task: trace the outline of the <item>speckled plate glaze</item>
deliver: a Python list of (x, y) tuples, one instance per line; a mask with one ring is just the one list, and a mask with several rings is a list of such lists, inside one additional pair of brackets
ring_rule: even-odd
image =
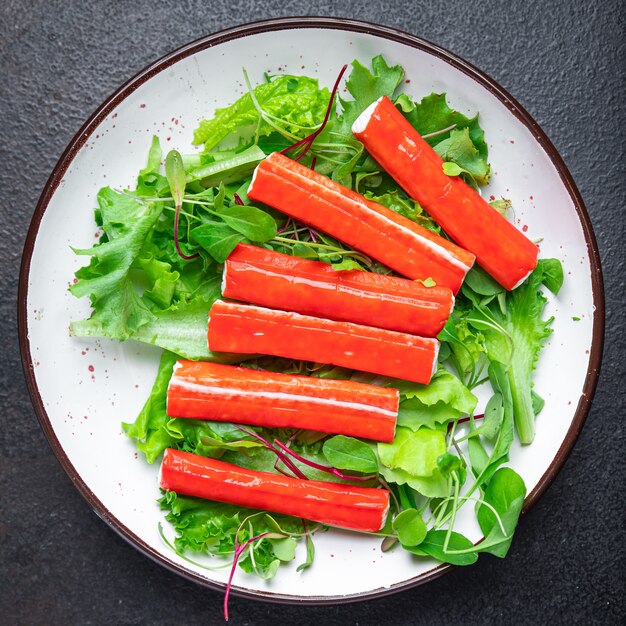
[[(536, 389), (547, 399), (538, 421), (536, 439), (530, 447), (513, 446), (510, 465), (523, 476), (528, 488), (526, 511), (549, 485), (570, 451), (586, 417), (597, 380), (603, 338), (603, 296), (599, 256), (587, 212), (568, 171), (545, 134), (515, 100), (488, 77), (459, 58), (412, 35), (361, 22), (320, 18), (292, 18), (253, 23), (208, 36), (165, 56), (122, 86), (92, 115), (64, 152), (46, 185), (32, 221), (25, 246), (20, 279), (19, 310), (20, 340), (26, 377), (39, 420), (54, 451), (73, 482), (97, 513), (117, 532), (149, 557), (193, 581), (223, 590), (227, 571), (209, 572), (185, 562), (163, 544), (156, 529), (162, 515), (157, 506), (157, 466), (147, 465), (124, 435), (119, 423), (133, 420), (145, 400), (156, 372), (159, 351), (143, 345), (70, 338), (68, 321), (89, 315), (88, 301), (74, 299), (66, 290), (82, 260), (74, 255), (69, 246), (86, 248), (98, 240), (92, 214), (98, 188), (107, 184), (120, 188), (133, 184), (138, 170), (144, 165), (151, 136), (159, 133), (164, 147), (189, 152), (194, 126), (216, 108), (230, 103), (243, 92), (241, 69), (245, 65), (253, 82), (262, 81), (263, 71), (303, 73), (317, 77), (330, 87), (340, 67), (356, 58), (366, 62), (378, 53), (406, 68), (405, 90), (419, 98), (433, 91), (446, 92), (453, 106), (469, 115), (479, 111), (489, 147), (494, 176), (486, 194), (513, 200), (515, 223), (532, 238), (542, 237), (541, 255), (558, 257), (564, 264), (567, 279), (558, 299), (550, 296), (546, 313), (555, 316), (554, 332), (543, 354), (536, 375)], [(429, 581), (450, 568), (414, 558), (399, 550), (381, 554), (379, 539), (334, 530), (318, 536), (315, 566), (300, 574), (295, 571), (299, 558), (268, 582), (237, 572), (234, 593), (278, 602), (335, 603), (375, 597)], [(469, 509), (457, 521), (459, 529), (477, 542), (481, 535)]]

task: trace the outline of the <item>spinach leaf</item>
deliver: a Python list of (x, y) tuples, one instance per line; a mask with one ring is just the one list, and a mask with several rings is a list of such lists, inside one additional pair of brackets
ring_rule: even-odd
[(416, 547), (406, 547), (407, 550), (421, 556), (429, 556), (443, 562), (461, 566), (470, 565), (476, 562), (478, 555), (472, 551), (462, 554), (454, 554), (449, 552), (457, 550), (470, 550), (474, 547), (471, 541), (464, 536), (456, 532), (452, 532), (448, 544), (448, 552), (443, 549), (447, 531), (443, 530), (430, 530), (423, 541)]
[(268, 213), (252, 206), (242, 206), (234, 205), (220, 210), (219, 216), (229, 227), (238, 232), (251, 241), (256, 242), (263, 242), (268, 241), (275, 237), (277, 229), (275, 221)]
[(364, 442), (354, 438), (341, 435), (337, 435), (325, 441), (323, 445), (323, 453), (329, 464), (336, 468), (369, 474), (376, 473), (378, 469), (378, 464), (376, 456), (374, 452), (370, 446)]
[(216, 262), (223, 263), (234, 249), (241, 242), (246, 242), (245, 236), (240, 233), (229, 226), (218, 222), (219, 223), (205, 224), (196, 227), (190, 233), (190, 239), (207, 251)]
[(486, 505), (479, 506), (477, 515), (480, 527), (486, 538), (479, 546), (480, 552), (488, 552), (501, 558), (505, 557), (510, 547), (513, 535), (523, 506), (526, 493), (526, 487), (521, 477), (510, 468), (500, 468), (491, 478), (483, 498), (485, 502), (492, 506), (499, 516), (503, 528), (502, 529), (493, 511)]

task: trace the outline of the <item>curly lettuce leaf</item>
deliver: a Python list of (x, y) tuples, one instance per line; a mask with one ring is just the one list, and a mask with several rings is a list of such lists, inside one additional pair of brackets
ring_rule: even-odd
[(183, 554), (188, 551), (231, 558), (237, 538), (240, 545), (252, 537), (264, 533), (269, 533), (269, 536), (251, 544), (246, 556), (239, 561), (240, 567), (248, 573), (252, 572), (265, 579), (273, 577), (281, 564), (294, 560), (297, 540), (303, 537), (305, 528), (302, 520), (288, 516), (264, 513), (255, 510), (218, 502), (183, 496), (167, 491), (159, 501), (161, 509), (167, 512), (166, 519), (171, 522), (177, 534), (174, 544), (177, 552)]
[(91, 256), (90, 264), (76, 271), (77, 282), (70, 287), (71, 293), (77, 297), (88, 295), (93, 307), (93, 313), (89, 319), (71, 323), (71, 333), (80, 336), (103, 336), (124, 340), (130, 338), (140, 327), (155, 319), (149, 307), (136, 290), (129, 275), (131, 268), (140, 254), (146, 238), (162, 212), (161, 204), (147, 204), (106, 187), (98, 193), (98, 212), (105, 235), (97, 245), (87, 250), (75, 249), (75, 254)]
[(352, 135), (352, 125), (360, 114), (371, 104), (384, 95), (392, 97), (404, 77), (404, 70), (400, 65), (390, 66), (380, 54), (372, 59), (371, 70), (357, 60), (353, 61), (351, 71), (346, 81), (345, 86), (352, 99), (339, 98), (341, 113), (329, 122), (313, 144), (314, 152), (317, 146), (331, 146), (332, 159), (328, 160), (327, 156), (323, 151), (318, 154), (316, 170), (352, 187), (351, 174), (356, 171), (373, 172), (379, 169), (377, 164), (365, 154), (363, 145)]
[(533, 385), (532, 376), (541, 350), (552, 331), (551, 325), (554, 318), (543, 319), (543, 313), (547, 300), (540, 288), (545, 282), (557, 291), (562, 281), (562, 268), (559, 272), (560, 262), (555, 259), (539, 260), (537, 267), (523, 284), (507, 294), (504, 309), (492, 299), (486, 306), (477, 302), (468, 317), (470, 324), (479, 329), (484, 337), (484, 343), (489, 359), (502, 364), (505, 368), (511, 391), (515, 424), (520, 440), (524, 444), (530, 444), (534, 438), (535, 418), (532, 389)]
[(173, 352), (182, 357), (193, 360), (207, 360), (219, 362), (232, 362), (233, 359), (226, 355), (212, 353), (208, 348), (207, 338), (208, 326), (208, 313), (213, 303), (220, 295), (219, 278), (215, 278), (215, 294), (213, 299), (208, 300), (197, 298), (188, 302), (181, 302), (172, 306), (168, 309), (155, 312), (153, 320), (143, 326), (133, 334), (132, 339), (157, 346)]
[(398, 425), (410, 428), (415, 431), (422, 426), (428, 426), (432, 428), (437, 424), (446, 423), (451, 420), (473, 412), (477, 403), (477, 399), (471, 392), (459, 379), (441, 366), (433, 377), (430, 384), (426, 385), (404, 381), (399, 381), (394, 386), (400, 390), (401, 398), (398, 419)]
[[(265, 113), (283, 121), (286, 131), (303, 134), (302, 127), (312, 130), (322, 122), (327, 107), (330, 94), (326, 88), (319, 88), (318, 80), (303, 76), (278, 76), (267, 82), (259, 85), (252, 90), (257, 103)], [(205, 150), (209, 150), (217, 145), (230, 134), (253, 124), (258, 124), (257, 135), (268, 135), (274, 130), (267, 122), (261, 120), (250, 93), (246, 93), (230, 106), (217, 110), (211, 119), (201, 121), (194, 133), (193, 144), (204, 144)]]

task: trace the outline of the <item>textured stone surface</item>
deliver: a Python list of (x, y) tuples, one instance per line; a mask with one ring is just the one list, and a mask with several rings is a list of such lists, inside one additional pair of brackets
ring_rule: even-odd
[[(601, 250), (606, 282), (607, 338), (602, 377), (590, 416), (572, 455), (551, 488), (521, 524), (512, 549), (505, 562), (485, 556), (472, 568), (456, 571), (430, 584), (389, 598), (350, 606), (313, 608), (277, 606), (236, 599), (231, 603), (234, 624), (297, 624), (617, 623), (624, 618), (625, 551), (623, 538), (625, 473), (623, 424), (624, 286), (624, 95), (625, 91), (624, 4), (619, 2), (525, 2), (511, 9), (494, 0), (479, 2), (397, 0), (336, 2), (326, 0), (309, 9), (309, 13), (355, 17), (385, 23), (414, 33), (456, 52), (491, 75), (520, 100), (551, 138), (569, 166), (588, 207)], [(207, 2), (183, 0), (172, 4), (149, 2), (5, 0), (0, 4), (0, 164), (0, 216), (2, 360), (0, 370), (0, 397), (3, 415), (0, 433), (0, 613), (3, 623), (46, 624), (204, 624), (221, 622), (221, 596), (168, 573), (125, 543), (93, 514), (59, 466), (38, 426), (22, 377), (16, 332), (16, 297), (18, 268), (24, 238), (38, 195), (63, 148), (93, 109), (124, 80), (164, 53), (206, 33), (249, 20), (303, 13), (303, 3), (243, 0)]]

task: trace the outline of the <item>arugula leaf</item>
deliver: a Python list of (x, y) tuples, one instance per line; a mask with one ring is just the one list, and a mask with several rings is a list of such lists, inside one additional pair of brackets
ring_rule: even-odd
[(478, 122), (478, 115), (472, 118), (467, 117), (461, 113), (450, 108), (446, 100), (446, 94), (439, 94), (433, 93), (416, 103), (407, 94), (400, 94), (394, 103), (401, 110), (407, 119), (420, 135), (427, 135), (434, 133), (439, 133), (431, 137), (425, 139), (433, 146), (451, 137), (451, 130), (444, 133), (437, 132), (454, 125), (456, 131), (467, 129), (470, 138), (480, 157), (486, 161), (488, 154), (488, 149), (484, 138), (484, 134)]
[(275, 220), (268, 213), (250, 205), (246, 206), (233, 205), (225, 208), (220, 211), (219, 215), (224, 222), (234, 230), (238, 232), (251, 241), (256, 242), (265, 242), (270, 240), (276, 236), (277, 229)]
[[(268, 82), (258, 85), (253, 91), (256, 100), (264, 113), (280, 119), (288, 132), (298, 132), (303, 128), (312, 129), (321, 123), (325, 114), (330, 94), (326, 88), (319, 89), (317, 80), (303, 76), (285, 76), (276, 76)], [(204, 144), (205, 150), (209, 150), (218, 144), (229, 135), (237, 130), (257, 124), (257, 135), (269, 135), (274, 129), (266, 121), (262, 120), (250, 94), (246, 93), (230, 106), (216, 110), (213, 118), (201, 121), (199, 126), (194, 132), (193, 144)]]
[(70, 323), (71, 333), (78, 336), (102, 336), (126, 340), (143, 325), (153, 320), (154, 316), (136, 291), (129, 276), (129, 271), (140, 253), (146, 238), (161, 214), (162, 206), (158, 204), (146, 204), (126, 195), (105, 187), (98, 194), (99, 215), (107, 239), (88, 250), (75, 249), (75, 254), (91, 256), (90, 264), (76, 271), (77, 282), (70, 287), (70, 292), (78, 298), (88, 294), (94, 311), (89, 319)]
[(564, 281), (564, 275), (562, 265), (558, 259), (552, 258), (540, 259), (538, 262), (538, 268), (542, 275), (542, 282), (555, 296), (559, 293)]
[(498, 283), (480, 267), (475, 264), (470, 270), (466, 276), (464, 284), (471, 288), (476, 294), (483, 296), (493, 296), (505, 291), (503, 287)]
[(471, 182), (475, 181), (478, 185), (484, 185), (488, 184), (490, 175), (490, 168), (485, 158), (481, 156), (478, 150), (472, 141), (467, 127), (460, 130), (452, 130), (449, 137), (438, 143), (433, 147), (436, 153), (445, 161), (453, 162), (459, 169), (456, 173), (445, 169), (446, 164), (444, 162), (444, 173), (454, 176), (464, 174), (468, 174)]
[(309, 568), (313, 563), (315, 555), (315, 548), (311, 533), (307, 531), (305, 536), (306, 546), (306, 558), (304, 562), (299, 565), (296, 570), (298, 572), (304, 571), (304, 570)]
[(323, 453), (329, 464), (336, 468), (369, 474), (376, 473), (378, 469), (378, 464), (375, 453), (369, 445), (364, 442), (354, 438), (341, 435), (337, 435), (325, 441), (323, 445)]
[(340, 98), (342, 109), (341, 113), (333, 128), (333, 132), (352, 137), (352, 125), (360, 114), (371, 104), (384, 95), (392, 97), (394, 93), (404, 78), (404, 70), (400, 65), (389, 66), (382, 55), (378, 55), (372, 59), (372, 67), (371, 71), (357, 60), (353, 60), (351, 73), (346, 81), (346, 88), (354, 100), (345, 100)]

